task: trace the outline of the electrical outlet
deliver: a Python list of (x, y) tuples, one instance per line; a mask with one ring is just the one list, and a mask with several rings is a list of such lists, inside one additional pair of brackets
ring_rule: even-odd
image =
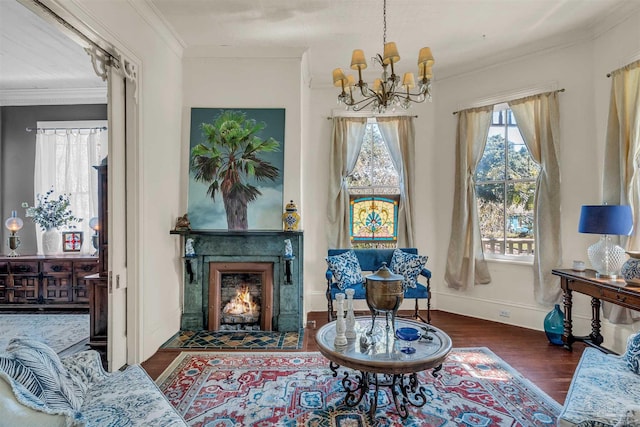
[(510, 311), (506, 310), (500, 310), (499, 312), (499, 316), (502, 317), (509, 318), (510, 316)]

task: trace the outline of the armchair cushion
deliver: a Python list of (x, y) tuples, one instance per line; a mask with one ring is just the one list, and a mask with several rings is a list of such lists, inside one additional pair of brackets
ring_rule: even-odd
[(392, 256), (390, 268), (394, 273), (404, 275), (403, 284), (406, 288), (415, 288), (417, 283), (417, 279), (427, 261), (427, 256), (407, 253), (398, 249), (395, 249)]
[(360, 264), (353, 250), (350, 250), (343, 253), (326, 257), (326, 262), (336, 281), (336, 284), (340, 290), (343, 290), (358, 284), (362, 284), (364, 281)]
[(623, 354), (623, 358), (627, 365), (630, 370), (636, 374), (640, 374), (640, 333), (636, 333), (628, 337), (627, 341), (627, 345), (625, 353)]

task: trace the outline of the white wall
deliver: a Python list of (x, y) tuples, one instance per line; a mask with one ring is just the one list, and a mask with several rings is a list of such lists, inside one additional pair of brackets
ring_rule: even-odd
[(137, 279), (129, 283), (128, 293), (138, 295), (139, 303), (132, 311), (138, 313), (129, 325), (129, 335), (136, 334), (141, 338), (136, 345), (129, 344), (129, 363), (139, 362), (153, 355), (160, 345), (178, 331), (180, 323), (180, 286), (182, 278), (178, 238), (168, 235), (181, 211), (179, 196), (184, 190), (180, 187), (180, 143), (182, 76), (181, 52), (162, 34), (157, 32), (151, 25), (149, 10), (137, 10), (143, 5), (127, 2), (100, 2), (79, 0), (63, 4), (67, 10), (96, 30), (98, 34), (138, 63), (138, 80), (140, 84), (138, 91), (140, 127), (137, 166), (137, 176), (128, 178), (128, 191), (136, 191), (140, 198), (137, 207), (129, 206), (139, 210), (138, 234), (130, 233), (129, 238), (138, 241), (137, 265), (128, 267), (137, 269)]
[[(589, 40), (456, 77), (438, 81), (437, 111), (436, 115), (438, 144), (435, 157), (440, 160), (435, 166), (434, 175), (440, 179), (436, 197), (439, 203), (436, 221), (443, 226), (437, 229), (434, 237), (441, 244), (439, 255), (445, 253), (450, 231), (452, 205), (456, 120), (451, 112), (470, 106), (480, 100), (537, 86), (554, 85), (567, 91), (559, 95), (561, 122), (560, 160), (561, 176), (563, 266), (568, 267), (574, 259), (586, 260), (586, 248), (595, 241), (593, 236), (578, 234), (577, 226), (581, 204), (601, 204), (603, 147), (609, 96), (607, 88), (611, 83), (605, 76), (606, 72), (618, 68), (640, 48), (640, 13), (636, 13), (614, 29), (604, 33), (594, 40)], [(537, 305), (533, 296), (531, 266), (500, 262), (489, 262), (492, 281), (489, 285), (479, 285), (466, 291), (457, 291), (448, 287), (444, 281), (445, 259), (438, 255), (434, 266), (437, 307), (443, 310), (542, 330), (543, 317), (551, 308)], [(590, 333), (590, 298), (574, 293), (574, 334), (581, 335)], [(618, 351), (624, 350), (624, 340), (633, 326), (612, 326), (605, 321), (603, 327), (606, 345)], [(499, 310), (510, 311), (510, 318), (499, 318)]]

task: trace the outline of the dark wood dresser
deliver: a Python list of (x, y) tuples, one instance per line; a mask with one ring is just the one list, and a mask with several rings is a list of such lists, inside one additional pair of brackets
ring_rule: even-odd
[(89, 291), (86, 276), (99, 272), (99, 265), (97, 257), (75, 255), (60, 255), (58, 256), (34, 256), (0, 257), (0, 310), (45, 309), (89, 309)]

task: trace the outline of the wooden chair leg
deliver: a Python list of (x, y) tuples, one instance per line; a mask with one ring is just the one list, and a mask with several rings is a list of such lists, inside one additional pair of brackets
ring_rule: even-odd
[(330, 296), (329, 296), (327, 300), (328, 300), (328, 322), (330, 322), (334, 320), (333, 315), (333, 302)]

